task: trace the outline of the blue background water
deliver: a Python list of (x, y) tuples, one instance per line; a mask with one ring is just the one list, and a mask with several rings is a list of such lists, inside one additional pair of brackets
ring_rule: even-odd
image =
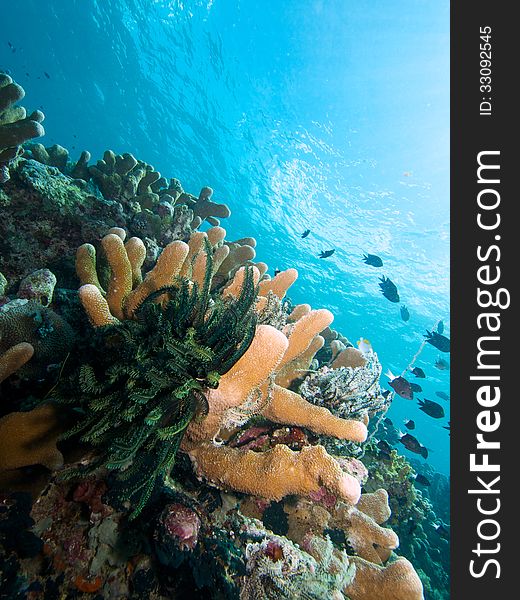
[[(362, 336), (370, 339), (385, 368), (400, 374), (420, 347), (424, 332), (442, 318), (449, 336), (449, 2), (434, 0), (300, 0), (270, 1), (65, 0), (53, 2), (0, 0), (4, 36), (0, 50), (0, 69), (8, 69), (27, 92), (24, 104), (30, 111), (41, 106), (46, 114), (44, 145), (62, 144), (76, 157), (83, 148), (99, 159), (105, 149), (132, 153), (169, 177), (175, 176), (194, 194), (205, 184), (215, 188), (214, 199), (228, 203), (234, 213), (224, 224), (231, 239), (253, 235), (258, 239), (257, 258), (276, 268), (298, 267), (300, 278), (289, 294), (294, 301), (331, 309), (336, 316), (333, 326), (354, 342)], [(449, 393), (449, 374), (432, 366), (440, 352), (427, 345), (416, 363), (427, 372), (427, 380), (410, 379), (423, 385), (424, 397), (443, 404), (447, 418), (435, 421), (418, 410), (416, 403), (396, 398), (389, 414), (399, 428), (404, 418), (413, 418), (418, 426), (414, 434), (432, 451), (428, 462), (447, 474), (449, 467), (449, 435), (442, 427), (449, 419), (449, 405), (435, 396), (437, 389)], [(412, 316), (407, 324), (401, 320), (398, 306), (381, 295), (377, 284), (382, 273), (394, 280)], [(378, 253), (385, 263), (381, 270), (363, 264), (362, 252)], [(336, 248), (333, 258), (318, 260), (320, 250)], [(306, 240), (299, 237), (307, 227), (313, 231)]]

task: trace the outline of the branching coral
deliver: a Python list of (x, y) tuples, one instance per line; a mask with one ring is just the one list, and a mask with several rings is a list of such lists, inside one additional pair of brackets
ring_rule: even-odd
[[(304, 314), (285, 334), (268, 325), (258, 325), (253, 342), (246, 353), (222, 379), (218, 388), (208, 393), (209, 414), (202, 422), (190, 423), (182, 446), (190, 454), (198, 473), (219, 485), (273, 499), (278, 499), (288, 494), (308, 494), (324, 485), (339, 496), (353, 503), (357, 502), (360, 492), (359, 482), (343, 471), (337, 462), (320, 446), (304, 448), (300, 453), (294, 453), (281, 444), (263, 455), (249, 450), (239, 450), (216, 444), (213, 440), (228, 427), (243, 422), (253, 414), (261, 415), (275, 422), (304, 426), (315, 432), (355, 441), (363, 441), (367, 434), (365, 425), (358, 421), (346, 420), (333, 416), (326, 408), (314, 406), (302, 399), (299, 395), (272, 382), (278, 370), (306, 351), (317, 334), (332, 321), (332, 314), (324, 309)], [(228, 287), (236, 294), (235, 282)], [(235, 278), (240, 278), (240, 270)]]
[(10, 177), (8, 167), (9, 163), (18, 157), (22, 153), (21, 144), (30, 139), (44, 135), (44, 130), (41, 123), (44, 119), (43, 112), (36, 110), (28, 117), (24, 108), (14, 105), (25, 96), (25, 91), (6, 74), (0, 72), (0, 184), (8, 181)]
[[(305, 352), (322, 329), (329, 325), (333, 316), (326, 310), (310, 311), (286, 327), (286, 334), (268, 325), (255, 326), (256, 318), (252, 310), (260, 274), (258, 268), (240, 268), (231, 284), (220, 293), (210, 294), (212, 277), (228, 254), (221, 244), (226, 232), (217, 226), (206, 233), (193, 233), (188, 244), (178, 241), (167, 245), (153, 269), (141, 280), (140, 269), (144, 256), (142, 242), (134, 237), (124, 244), (124, 232), (117, 228), (102, 239), (102, 247), (111, 271), (106, 291), (101, 287), (97, 273), (94, 247), (85, 244), (78, 250), (76, 266), (82, 285), (78, 294), (92, 324), (97, 328), (96, 346), (110, 349), (91, 364), (83, 364), (72, 378), (55, 392), (55, 398), (74, 399), (78, 391), (85, 415), (69, 435), (81, 434), (81, 439), (101, 448), (92, 468), (103, 465), (120, 473), (120, 478), (129, 481), (124, 494), (136, 503), (135, 515), (144, 505), (157, 485), (169, 474), (185, 431), (182, 447), (191, 457), (199, 473), (221, 486), (278, 499), (290, 493), (308, 494), (324, 485), (346, 500), (356, 503), (360, 493), (359, 483), (319, 446), (305, 448), (299, 453), (280, 445), (264, 455), (217, 445), (212, 441), (221, 431), (258, 413), (275, 422), (300, 425), (314, 432), (362, 442), (367, 434), (364, 423), (341, 419), (273, 382), (276, 372)], [(298, 274), (290, 269), (261, 290), (283, 296)]]

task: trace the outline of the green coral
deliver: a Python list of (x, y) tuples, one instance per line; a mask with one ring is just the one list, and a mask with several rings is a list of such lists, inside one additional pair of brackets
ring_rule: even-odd
[[(81, 441), (92, 444), (100, 450), (88, 470), (102, 466), (117, 473), (116, 479), (121, 486), (121, 496), (136, 505), (132, 517), (138, 515), (154, 491), (169, 475), (184, 432), (192, 419), (207, 408), (206, 390), (217, 387), (219, 380), (247, 350), (254, 335), (257, 320), (252, 309), (257, 294), (250, 271), (238, 299), (210, 295), (212, 261), (208, 260), (205, 281), (200, 287), (181, 277), (176, 286), (162, 288), (148, 297), (137, 310), (133, 319), (96, 330), (92, 340), (92, 360), (79, 365), (71, 375), (60, 383), (51, 396), (58, 401), (79, 404), (81, 417), (78, 423), (65, 437), (79, 435)], [(78, 474), (71, 471), (67, 476)]]
[[(55, 210), (61, 215), (71, 215), (81, 206), (90, 204), (98, 199), (85, 197), (87, 195), (79, 188), (75, 181), (64, 175), (56, 167), (44, 165), (34, 160), (27, 160), (23, 159), (16, 171), (16, 175), (30, 190), (39, 195), (42, 201), (44, 210)], [(34, 208), (31, 204), (27, 204), (27, 210), (32, 212)]]

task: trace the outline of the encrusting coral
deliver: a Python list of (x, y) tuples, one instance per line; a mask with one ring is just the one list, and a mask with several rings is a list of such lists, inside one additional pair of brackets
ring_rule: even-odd
[(13, 81), (10, 76), (4, 73), (0, 73), (0, 183), (4, 183), (9, 180), (9, 164), (17, 158), (22, 152), (21, 145), (29, 139), (44, 135), (44, 130), (41, 123), (44, 119), (43, 113), (38, 110), (27, 116), (25, 108), (14, 105), (26, 95), (22, 87)]

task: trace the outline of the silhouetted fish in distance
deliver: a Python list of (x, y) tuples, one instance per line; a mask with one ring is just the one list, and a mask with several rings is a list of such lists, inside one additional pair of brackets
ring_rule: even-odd
[(50, 75), (46, 72), (44, 72), (45, 77), (48, 79), (50, 79)]
[(368, 265), (379, 268), (383, 266), (383, 262), (381, 258), (379, 256), (366, 253), (363, 257), (363, 261)]
[(437, 369), (442, 370), (448, 370), (451, 368), (450, 367), (449, 363), (445, 360), (439, 357), (434, 364)]
[(419, 385), (415, 383), (410, 382), (410, 386), (412, 390), (414, 393), (418, 393), (422, 392), (422, 387)]
[(389, 384), (399, 396), (403, 397), (404, 399), (411, 400), (413, 399), (413, 391), (409, 382), (404, 378), (400, 376), (396, 378), (388, 369), (386, 376), (390, 379)]
[(416, 521), (411, 516), (406, 523), (408, 534), (410, 534), (414, 533), (417, 528), (418, 525)]
[(400, 311), (401, 317), (404, 322), (405, 322), (409, 321), (410, 317), (410, 314), (406, 306), (404, 305), (402, 305)]
[(436, 531), (439, 535), (442, 538), (447, 540), (450, 536), (450, 532), (442, 523), (435, 526)]
[(450, 399), (449, 395), (442, 391), (439, 391), (435, 392), (437, 396), (446, 401), (449, 401)]
[(384, 440), (382, 440), (378, 442), (377, 446), (379, 450), (379, 454), (383, 456), (384, 458), (389, 459), (391, 458), (391, 454), (392, 448), (389, 443)]
[(443, 334), (444, 330), (444, 326), (443, 321), (439, 321), (439, 322), (437, 326), (437, 333), (442, 334)]
[(419, 409), (429, 416), (436, 419), (445, 417), (444, 408), (439, 404), (435, 402), (425, 399), (424, 400), (418, 399)]
[(426, 376), (424, 370), (418, 367), (416, 367), (411, 370), (412, 375), (413, 374), (419, 378), (426, 378)]
[(396, 285), (387, 277), (383, 276), (379, 285), (383, 294), (383, 296), (392, 302), (397, 303), (401, 300), (399, 296)]
[(404, 422), (405, 427), (410, 430), (414, 430), (415, 428), (415, 423), (413, 420), (409, 420)]
[(432, 484), (431, 483), (425, 476), (421, 474), (417, 474), (414, 480), (416, 482), (422, 485), (426, 486), (430, 486)]
[(450, 420), (447, 425), (443, 426), (444, 429), (448, 430), (448, 431), (451, 436), (451, 427)]
[(415, 437), (408, 433), (403, 434), (399, 441), (410, 451), (414, 453), (419, 454), (426, 459), (428, 456), (428, 449), (419, 442)]
[(310, 229), (306, 229), (308, 230), (305, 230), (301, 236), (301, 238), (305, 238), (310, 234), (311, 230)]
[(443, 352), (450, 353), (450, 340), (446, 337), (436, 332), (431, 332), (427, 330), (425, 337), (427, 342), (439, 350)]
[(333, 250), (323, 251), (320, 253), (319, 258), (327, 258), (333, 255), (335, 251), (335, 249), (331, 249)]

